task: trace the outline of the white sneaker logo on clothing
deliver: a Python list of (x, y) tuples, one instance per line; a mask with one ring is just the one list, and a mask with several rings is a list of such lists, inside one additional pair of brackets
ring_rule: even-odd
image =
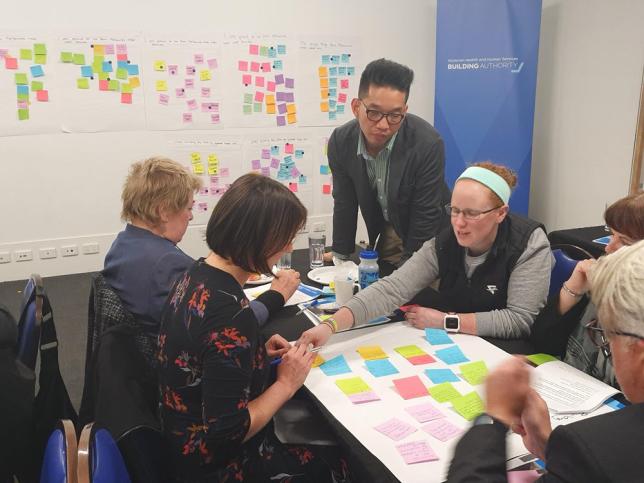
[(498, 289), (497, 289), (496, 285), (487, 285), (487, 291), (489, 291), (493, 296), (495, 293)]

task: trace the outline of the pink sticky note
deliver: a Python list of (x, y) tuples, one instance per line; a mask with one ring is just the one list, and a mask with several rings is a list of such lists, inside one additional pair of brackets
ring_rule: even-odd
[(252, 169), (260, 169), (261, 167), (261, 163), (259, 159), (255, 159), (257, 160), (252, 160), (251, 163)]
[(252, 81), (252, 76), (248, 74), (246, 74), (242, 76), (242, 85), (243, 83), (246, 87), (247, 86), (251, 85)]
[(47, 90), (41, 90), (36, 92), (36, 97), (38, 101), (43, 102), (47, 102), (49, 99)]
[(185, 96), (185, 89), (183, 88), (176, 88), (175, 90), (175, 94), (177, 98), (184, 98)]
[(293, 193), (297, 193), (298, 191), (298, 184), (294, 182), (290, 182), (292, 183), (289, 183), (289, 188)]
[(251, 44), (250, 46), (249, 44), (249, 54), (252, 55), (258, 55), (259, 53), (259, 45), (255, 44)]
[(178, 66), (176, 65), (168, 65), (168, 70), (169, 74), (174, 76), (178, 74)]
[(109, 89), (109, 81), (107, 80), (99, 80), (99, 90), (104, 91), (108, 91)]
[(255, 86), (258, 87), (264, 87), (265, 83), (265, 81), (264, 77), (260, 76), (256, 76), (255, 79)]
[(507, 471), (507, 479), (508, 483), (532, 483), (536, 480), (541, 476), (536, 470), (524, 470), (520, 471)]
[(340, 82), (340, 88), (344, 89), (348, 89), (349, 87), (349, 80), (347, 79), (342, 79)]
[(375, 429), (395, 441), (398, 441), (417, 431), (414, 427), (396, 418), (393, 418), (375, 427)]
[[(349, 400), (354, 404), (360, 404), (368, 402), (380, 400), (380, 399), (376, 393), (372, 391), (363, 392), (349, 395), (348, 396)], [(295, 182), (291, 184), (296, 184)]]
[(430, 461), (435, 461), (439, 459), (435, 452), (431, 448), (426, 441), (416, 441), (395, 446), (403, 458), (406, 464), (411, 464)]
[(249, 62), (240, 60), (239, 62), (238, 60), (238, 70), (241, 71), (248, 71), (248, 63)]
[(132, 93), (121, 93), (121, 103), (126, 104), (132, 104)]
[(276, 158), (272, 158), (271, 161), (271, 167), (275, 169), (277, 169), (279, 168), (280, 160)]
[(270, 168), (268, 167), (262, 167), (261, 170), (261, 174), (264, 176), (270, 177)]
[(291, 171), (291, 175), (293, 178), (298, 177), (300, 173), (298, 169), (296, 167), (292, 167)]
[(183, 122), (186, 123), (192, 123), (193, 118), (192, 117), (192, 113), (183, 113)]
[(167, 106), (169, 103), (169, 96), (165, 94), (159, 94), (159, 103)]
[(187, 101), (186, 102), (188, 109), (192, 110), (196, 110), (198, 107), (196, 100), (192, 99), (191, 99)]
[(188, 88), (194, 88), (194, 79), (188, 78), (186, 78), (185, 81), (185, 87)]
[(210, 58), (212, 59), (208, 59), (207, 63), (210, 69), (216, 69), (218, 66), (218, 62), (216, 58)]
[(397, 379), (392, 381), (401, 397), (405, 399), (410, 399), (420, 397), (428, 396), (429, 392), (418, 376), (413, 376), (409, 377)]
[(194, 76), (196, 72), (196, 68), (193, 66), (186, 66), (186, 75), (190, 76)]
[(323, 184), (322, 187), (322, 193), (327, 195), (330, 194), (331, 194), (331, 185), (329, 184)]
[(408, 413), (418, 421), (421, 423), (445, 417), (444, 414), (429, 403), (425, 403), (423, 404), (417, 405), (405, 408)]
[(253, 72), (259, 72), (260, 68), (260, 63), (258, 62), (251, 62), (250, 66), (250, 70)]
[(115, 51), (114, 46), (113, 44), (106, 44), (104, 47), (105, 54), (108, 55), (113, 55)]
[(407, 359), (411, 364), (416, 365), (421, 365), (435, 362), (435, 360), (431, 355), (427, 354), (424, 355), (414, 356)]
[(261, 154), (262, 159), (269, 159), (271, 156), (270, 151), (271, 150), (267, 148), (263, 148)]
[(8, 49), (0, 49), (0, 60), (8, 55)]
[(276, 89), (276, 85), (274, 81), (268, 81), (267, 84), (266, 89), (271, 92), (275, 92)]
[(270, 62), (265, 62), (261, 64), (261, 70), (266, 73), (271, 71), (271, 66)]
[(194, 57), (194, 62), (197, 64), (201, 64), (204, 62), (204, 58), (203, 54), (195, 54)]
[(338, 96), (338, 102), (342, 103), (346, 103), (347, 99), (347, 95), (344, 93), (339, 93)]
[(18, 109), (29, 109), (29, 102), (25, 100), (20, 100), (22, 101), (18, 101), (17, 104)]
[(229, 175), (229, 168), (220, 168), (220, 173), (221, 177), (228, 177)]
[(264, 98), (264, 93), (260, 91), (256, 91), (254, 98), (256, 102), (263, 102)]
[(127, 46), (128, 45), (120, 43), (122, 44), (116, 44), (116, 50), (117, 54), (127, 54)]
[(210, 112), (214, 113), (219, 112), (219, 104), (217, 103), (203, 103), (202, 102), (201, 107), (202, 112)]
[(17, 58), (9, 57), (5, 57), (5, 68), (8, 69), (17, 69), (18, 67), (18, 62)]
[(206, 202), (199, 202), (197, 206), (199, 212), (206, 212), (208, 208), (208, 206)]
[(203, 187), (199, 189), (198, 193), (201, 197), (202, 196), (208, 195), (209, 191), (209, 188), (205, 187)]
[(128, 56), (127, 53), (119, 53), (121, 54), (117, 54), (117, 61), (126, 61), (128, 60)]
[(210, 97), (211, 92), (210, 88), (206, 87), (202, 87), (201, 90), (201, 96), (206, 98)]
[(214, 124), (219, 124), (220, 122), (220, 114), (218, 113), (212, 113), (211, 116), (211, 122)]
[[(219, 185), (219, 177), (214, 175), (210, 177), (210, 181), (212, 185), (217, 186)], [(220, 172), (224, 169), (228, 169), (226, 168), (222, 168), (220, 171)]]
[(293, 154), (294, 150), (294, 145), (290, 143), (285, 143), (285, 153), (289, 154)]
[(463, 429), (462, 429), (443, 418), (432, 421), (421, 427), (421, 429), (442, 442), (445, 442), (463, 433)]

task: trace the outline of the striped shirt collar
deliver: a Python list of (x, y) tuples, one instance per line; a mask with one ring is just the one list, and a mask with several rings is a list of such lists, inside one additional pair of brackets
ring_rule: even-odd
[[(358, 140), (357, 155), (362, 156), (366, 159), (374, 160), (374, 158), (367, 152), (363, 134), (360, 130)], [(387, 156), (390, 154), (397, 136), (398, 130), (391, 138), (385, 146), (381, 152), (387, 150)]]

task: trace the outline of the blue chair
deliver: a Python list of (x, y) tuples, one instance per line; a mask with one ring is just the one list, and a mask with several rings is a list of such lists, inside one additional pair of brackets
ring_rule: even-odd
[(585, 250), (577, 246), (561, 244), (551, 246), (552, 252), (555, 259), (555, 264), (552, 270), (551, 275), (549, 291), (549, 297), (559, 292), (564, 282), (570, 278), (579, 260), (593, 258), (595, 258)]
[(96, 429), (92, 423), (86, 425), (81, 433), (78, 448), (78, 483), (131, 483), (123, 458), (114, 440), (108, 431), (104, 429)]
[(42, 313), (44, 290), (42, 280), (40, 276), (36, 274), (32, 274), (26, 285), (23, 296), (18, 327), (19, 332), (17, 348), (17, 359), (31, 369), (35, 370), (42, 320)]
[(73, 423), (69, 420), (61, 420), (56, 428), (52, 433), (49, 438), (46, 446), (41, 470), (40, 483), (77, 483), (77, 446), (75, 430)]

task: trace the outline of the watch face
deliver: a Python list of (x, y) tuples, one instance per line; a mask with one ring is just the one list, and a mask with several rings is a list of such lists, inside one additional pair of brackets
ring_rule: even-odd
[(459, 328), (459, 318), (456, 316), (445, 316), (444, 321), (445, 329), (452, 330), (458, 330)]

